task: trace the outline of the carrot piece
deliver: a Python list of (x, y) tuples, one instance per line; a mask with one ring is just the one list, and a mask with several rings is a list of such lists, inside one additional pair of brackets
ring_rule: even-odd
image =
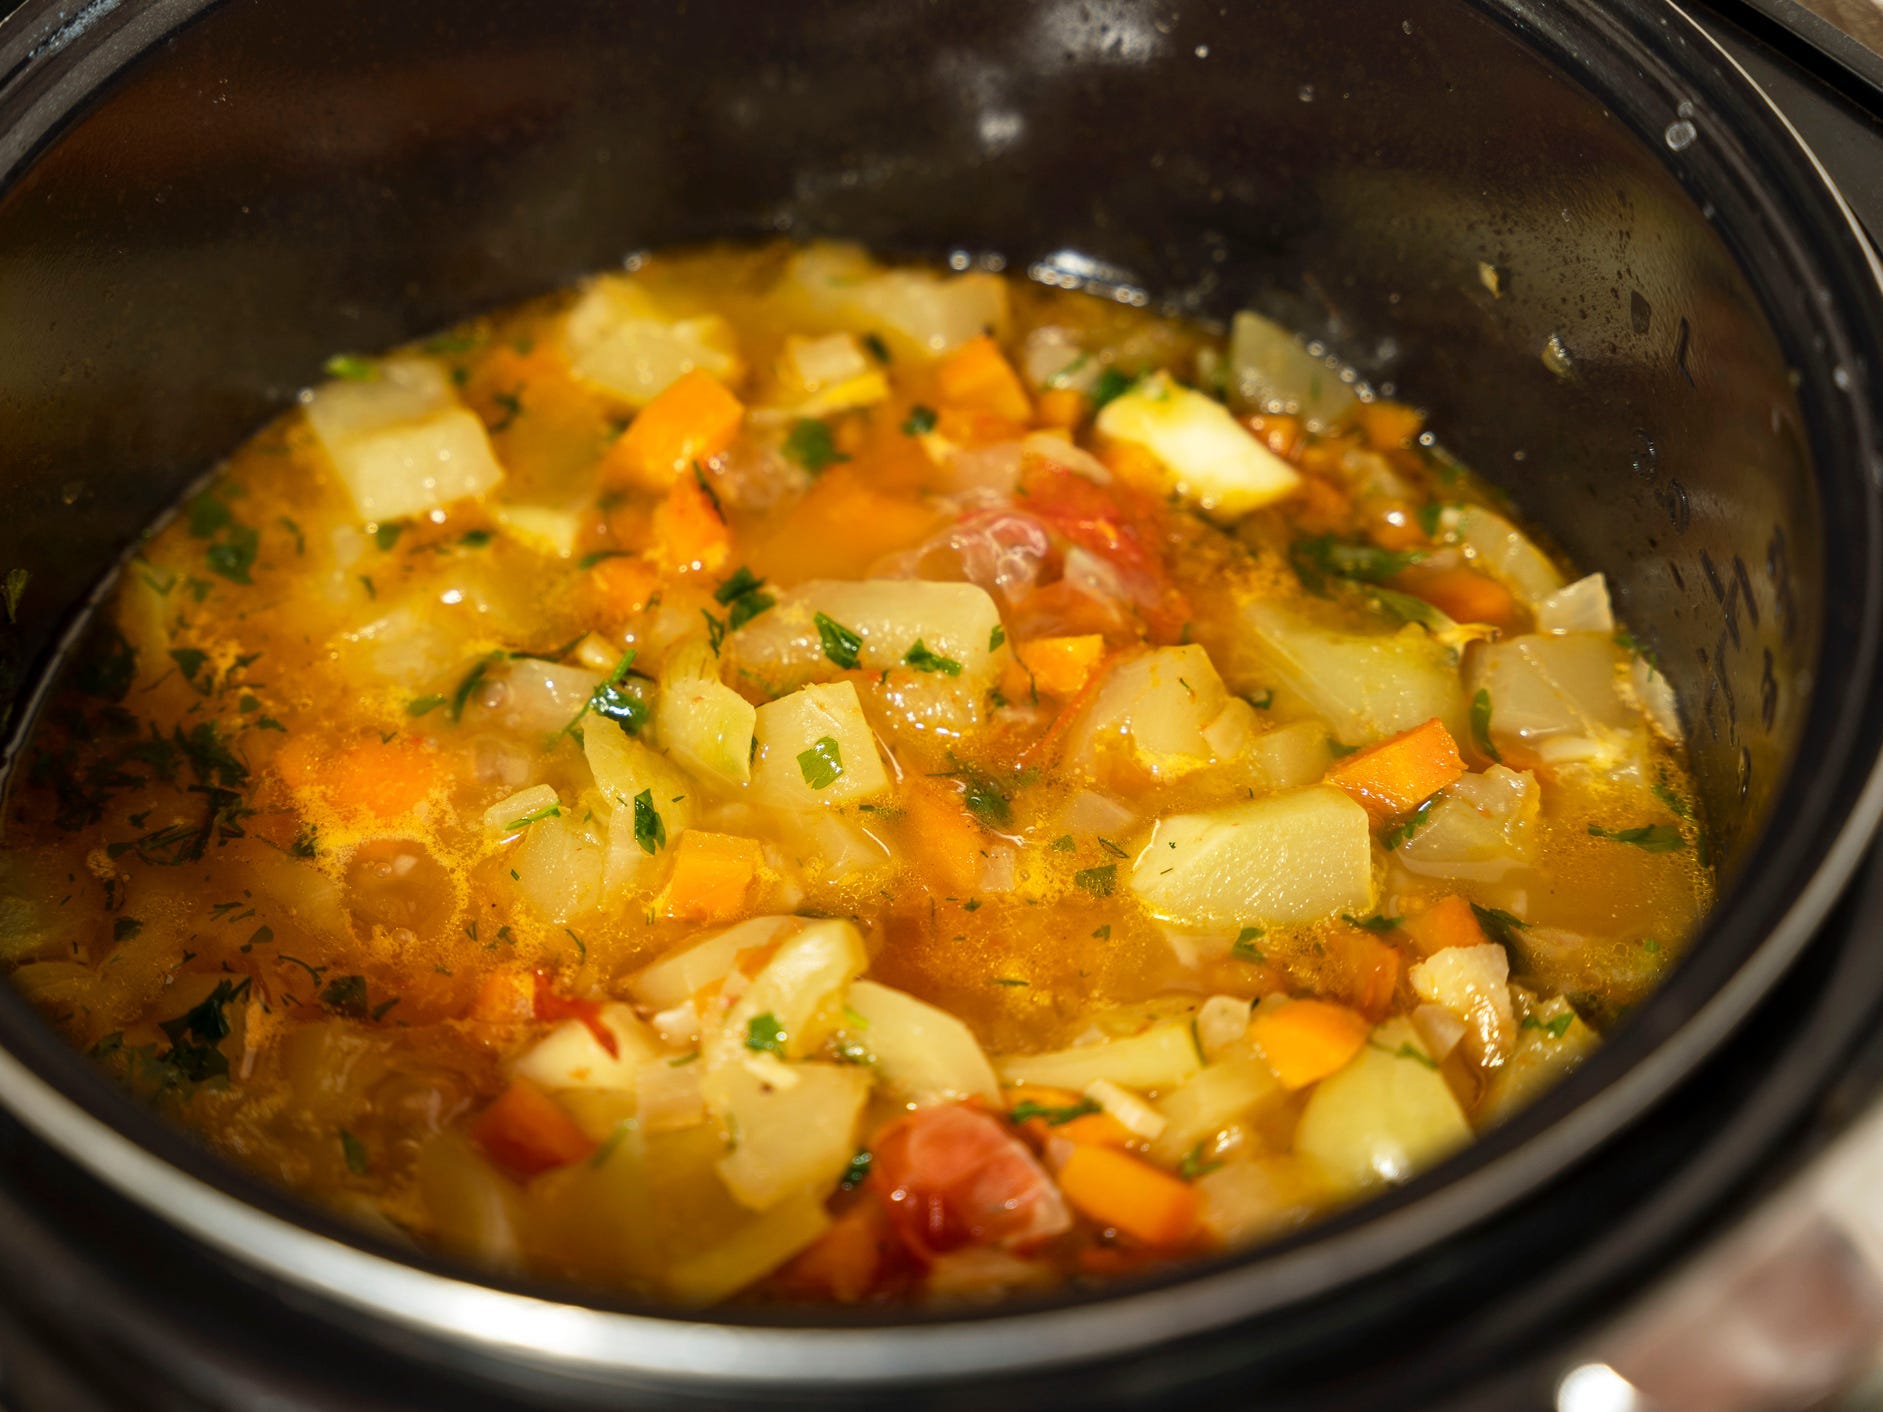
[(319, 791), (349, 810), (389, 819), (411, 812), (439, 783), (440, 768), (435, 750), (422, 741), (405, 736), (386, 743), (375, 739), (324, 752), (317, 743), (305, 738), (290, 740), (274, 755), (274, 768), (284, 781), (297, 790)]
[(1069, 430), (1076, 428), (1084, 421), (1090, 406), (1088, 398), (1074, 388), (1051, 388), (1041, 393), (1036, 406), (1036, 419), (1041, 425)]
[(878, 1201), (866, 1198), (836, 1218), (824, 1234), (791, 1261), (778, 1275), (781, 1285), (799, 1298), (825, 1298), (841, 1303), (856, 1303), (879, 1282), (894, 1237)]
[(942, 895), (963, 895), (973, 890), (978, 880), (981, 851), (986, 844), (978, 825), (967, 812), (954, 791), (911, 777), (905, 781), (899, 802), (904, 810), (899, 829), (903, 846), (916, 861), (932, 887)]
[(1300, 999), (1270, 1008), (1258, 1008), (1251, 1021), (1249, 1036), (1283, 1084), (1290, 1089), (1301, 1089), (1341, 1069), (1365, 1043), (1372, 1028), (1364, 1016), (1347, 1007), (1314, 999)]
[(971, 339), (946, 356), (936, 368), (937, 391), (941, 401), (963, 409), (988, 412), (1013, 421), (1029, 421), (1033, 410), (1020, 378), (991, 336), (983, 334)]
[(762, 849), (755, 839), (688, 828), (675, 846), (672, 870), (661, 901), (661, 913), (667, 917), (709, 922), (734, 920), (748, 910), (750, 896), (762, 866)]
[(644, 559), (629, 557), (613, 557), (597, 561), (590, 570), (589, 584), (604, 613), (614, 619), (625, 618), (644, 610), (659, 585), (659, 571)]
[(1326, 988), (1375, 1021), (1384, 1019), (1390, 1011), (1398, 986), (1402, 956), (1397, 948), (1366, 930), (1356, 927), (1338, 928), (1327, 944), (1330, 961)]
[(1411, 509), (1404, 502), (1393, 501), (1373, 510), (1374, 520), (1369, 530), (1370, 536), (1380, 547), (1390, 550), (1407, 550), (1427, 544), (1428, 538), (1418, 524)]
[(1030, 686), (1042, 692), (1061, 698), (1073, 696), (1082, 690), (1103, 659), (1106, 651), (1104, 638), (1097, 634), (1037, 638), (1015, 646), (1015, 656), (1023, 665), (1009, 685), (1008, 696), (1017, 699), (1023, 697)]
[(652, 518), (653, 547), (650, 553), (656, 565), (668, 572), (715, 571), (724, 567), (731, 551), (731, 533), (715, 501), (699, 478), (691, 474), (675, 479), (663, 501), (655, 508)]
[(723, 453), (738, 432), (745, 408), (727, 388), (711, 375), (697, 368), (682, 375), (643, 407), (603, 460), (602, 475), (608, 483), (639, 483), (654, 487), (664, 486), (683, 476), (693, 462)]
[(1305, 440), (1305, 427), (1301, 417), (1291, 414), (1257, 414), (1246, 418), (1246, 426), (1270, 451), (1286, 460), (1294, 461), (1298, 456)]
[(1420, 411), (1401, 403), (1386, 401), (1363, 403), (1356, 409), (1356, 421), (1362, 433), (1374, 448), (1382, 450), (1409, 446), (1423, 428), (1424, 416)]
[(815, 578), (862, 578), (878, 558), (921, 541), (941, 524), (943, 517), (929, 504), (903, 494), (887, 493), (861, 481), (846, 465), (832, 468), (792, 507), (741, 541), (742, 557), (756, 575), (784, 585)]
[(1444, 949), (1480, 945), (1487, 939), (1468, 900), (1456, 894), (1450, 894), (1438, 899), (1422, 910), (1405, 914), (1400, 921), (1401, 929), (1410, 937), (1421, 954), (1427, 956)]
[(1127, 1147), (1134, 1139), (1134, 1134), (1110, 1113), (1099, 1112), (1084, 1114), (1067, 1122), (1046, 1128), (1049, 1133), (1074, 1143), (1116, 1148)]
[(1185, 1243), (1195, 1231), (1200, 1198), (1192, 1186), (1136, 1157), (1106, 1146), (1076, 1146), (1058, 1172), (1059, 1187), (1069, 1203), (1090, 1219), (1115, 1228), (1150, 1246), (1171, 1247)]
[(514, 1078), (505, 1092), (471, 1124), (470, 1136), (494, 1162), (519, 1179), (527, 1179), (548, 1170), (582, 1160), (593, 1153), (597, 1145), (549, 1095), (528, 1080)]
[(520, 1024), (535, 1016), (536, 994), (536, 979), (528, 970), (500, 970), (488, 974), (482, 981), (467, 1017), (473, 1023), (486, 1026)]
[(1439, 719), (1434, 719), (1339, 761), (1328, 771), (1325, 779), (1361, 804), (1376, 824), (1405, 813), (1466, 773), (1453, 737)]
[(1516, 601), (1511, 591), (1498, 581), (1473, 569), (1456, 567), (1421, 573), (1408, 574), (1396, 582), (1405, 591), (1427, 602), (1458, 622), (1487, 624), (1501, 628), (1512, 627), (1515, 617)]
[(1314, 533), (1327, 533), (1345, 529), (1351, 521), (1354, 511), (1351, 498), (1345, 490), (1324, 476), (1310, 475), (1304, 478), (1296, 500), (1298, 521), (1302, 528)]

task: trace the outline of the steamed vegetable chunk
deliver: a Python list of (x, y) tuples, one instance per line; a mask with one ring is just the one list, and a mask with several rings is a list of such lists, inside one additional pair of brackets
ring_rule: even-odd
[(23, 752), (0, 874), (0, 951), (18, 988), (124, 1084), (227, 1155), (421, 1246), (690, 1307), (730, 1300), (980, 1302), (1261, 1240), (1439, 1161), (1578, 1064), (1680, 950), (1713, 886), (1671, 690), (1618, 623), (1607, 578), (1571, 575), (1434, 450), (1418, 411), (1386, 400), (1254, 310), (1210, 331), (995, 274), (886, 267), (853, 246), (667, 254), (374, 359), (351, 356), (142, 546)]

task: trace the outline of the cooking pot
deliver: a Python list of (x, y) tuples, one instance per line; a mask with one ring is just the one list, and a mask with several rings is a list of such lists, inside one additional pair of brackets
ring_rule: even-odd
[(0, 1103), (8, 1113), (0, 1243), (15, 1271), (12, 1396), (54, 1406), (479, 1406), (1106, 1405), (1178, 1395), (1267, 1407), (1406, 1407), (1465, 1395), (1510, 1408), (1537, 1394), (1536, 1339), (1577, 1327), (1708, 1224), (1842, 1065), (1883, 992), (1883, 965), (1865, 947), (1812, 945), (1862, 860), (1883, 799), (1883, 714), (1871, 704), (1883, 595), (1882, 459), (1873, 403), (1883, 316), (1878, 267), (1834, 187), (1763, 95), (1679, 8), (1659, 0), (1348, 0), (1338, 5), (1170, 0), (795, 0), (791, 3), (462, 0), (30, 0), (0, 25), (0, 432), (8, 513), (0, 519), (0, 567), (31, 574), (0, 643), (13, 760), (40, 687), (109, 573), (150, 520), (343, 348), (375, 348), (568, 281), (640, 249), (723, 237), (846, 236), (888, 253), (998, 266), (1215, 319), (1254, 306), (1336, 349), (1372, 386), (1425, 407), (1443, 444), (1502, 488), (1578, 565), (1605, 572), (1620, 608), (1680, 692), (1722, 900), (1677, 969), (1560, 1088), (1429, 1174), (1282, 1241), (1157, 1276), (967, 1312), (727, 1309), (704, 1316), (506, 1278), (386, 1244), (227, 1167), (115, 1089), (0, 987)]

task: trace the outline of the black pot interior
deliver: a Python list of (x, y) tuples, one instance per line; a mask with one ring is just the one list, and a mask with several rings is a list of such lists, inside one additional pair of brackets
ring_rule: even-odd
[[(1599, 1088), (1668, 1034), (1752, 954), (1825, 845), (1866, 766), (1852, 705), (1872, 649), (1874, 511), (1867, 479), (1866, 360), (1839, 320), (1874, 317), (1874, 294), (1829, 202), (1801, 168), (1773, 166), (1770, 132), (1707, 54), (1675, 45), (1684, 88), (1637, 49), (1662, 17), (1625, 3), (1607, 15), (1439, 0), (1209, 5), (1178, 0), (957, 0), (928, 4), (432, 0), (150, 0), (72, 33), (52, 5), (29, 5), (0, 29), (8, 181), (0, 211), (0, 431), (10, 512), (0, 519), (0, 566), (32, 574), (4, 647), (8, 691), (21, 692), (102, 573), (189, 481), (295, 395), (335, 349), (372, 349), (615, 263), (636, 249), (725, 237), (840, 235), (895, 253), (1001, 255), (1012, 266), (1088, 270), (1213, 318), (1253, 305), (1327, 340), (1377, 384), (1429, 409), (1441, 441), (1497, 484), (1580, 565), (1607, 573), (1620, 609), (1680, 690), (1711, 833), (1737, 901), (1693, 961), (1571, 1090), (1491, 1144), (1508, 1148)], [(3, 1037), (98, 1111), (131, 1122), (5, 995)]]

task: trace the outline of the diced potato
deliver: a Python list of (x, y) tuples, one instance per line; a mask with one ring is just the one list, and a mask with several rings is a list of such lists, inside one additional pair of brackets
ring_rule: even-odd
[(666, 752), (685, 769), (733, 785), (743, 785), (751, 780), (752, 749), (756, 725), (756, 708), (718, 678), (718, 658), (703, 638), (685, 642), (671, 650), (660, 672), (657, 717), (659, 740)]
[(1498, 1121), (1510, 1115), (1557, 1082), (1586, 1058), (1600, 1042), (1597, 1034), (1560, 995), (1535, 1007), (1517, 1031), (1517, 1043), (1507, 1062), (1493, 1074), (1481, 1108), (1485, 1120)]
[(1042, 1054), (997, 1057), (994, 1066), (1004, 1084), (1034, 1084), (1082, 1091), (1095, 1080), (1107, 1080), (1137, 1091), (1158, 1092), (1184, 1082), (1203, 1066), (1188, 1022), (1172, 1022), (1155, 1025), (1139, 1034)]
[(758, 745), (752, 768), (753, 785), (760, 795), (784, 808), (809, 809), (863, 803), (886, 792), (890, 783), (853, 682), (845, 681), (830, 685), (812, 685), (757, 708), (755, 734)]
[(1256, 734), (1239, 763), (1239, 768), (1259, 791), (1271, 792), (1296, 788), (1319, 781), (1333, 758), (1327, 729), (1317, 720), (1301, 720)]
[(860, 979), (849, 987), (845, 1025), (874, 1058), (877, 1077), (899, 1098), (917, 1105), (960, 1100), (978, 1096), (996, 1102), (999, 1085), (992, 1067), (971, 1031), (960, 1019), (903, 992)]
[(1159, 821), (1132, 869), (1130, 888), (1159, 916), (1188, 925), (1211, 926), (1309, 921), (1342, 911), (1364, 914), (1372, 909), (1374, 893), (1370, 824), (1366, 811), (1338, 789), (1317, 785), (1205, 812), (1170, 816)]
[(448, 1132), (431, 1138), (420, 1149), (414, 1166), (418, 1189), (431, 1222), (431, 1234), (444, 1249), (501, 1272), (520, 1268), (520, 1247), (517, 1231), (518, 1217), (515, 1189), (461, 1136)]
[(817, 614), (858, 638), (857, 665), (868, 672), (902, 669), (918, 640), (929, 655), (959, 664), (960, 673), (937, 673), (979, 692), (992, 682), (997, 667), (989, 644), (1001, 617), (986, 590), (968, 583), (884, 579), (859, 581), (813, 581), (779, 593), (774, 607), (754, 618), (728, 639), (726, 651), (736, 679), (747, 681), (775, 697), (806, 683), (832, 679), (847, 668), (832, 660), (818, 629)]
[(1407, 976), (1416, 993), (1423, 999), (1445, 1006), (1467, 1024), (1466, 1039), (1473, 1058), (1483, 1066), (1497, 1066), (1507, 1058), (1515, 1039), (1516, 1021), (1510, 997), (1508, 959), (1501, 944), (1486, 943), (1467, 947), (1449, 947), (1436, 952), (1411, 967)]
[(722, 1179), (737, 1200), (753, 1210), (763, 1210), (798, 1192), (828, 1195), (855, 1155), (859, 1119), (870, 1088), (870, 1076), (864, 1069), (827, 1063), (803, 1063), (777, 1066), (794, 1081), (776, 1082), (742, 1063), (707, 1072), (701, 1083), (707, 1104), (726, 1126), (731, 1148), (717, 1165)]
[(662, 1056), (643, 1063), (636, 1074), (635, 1089), (638, 1119), (647, 1132), (663, 1132), (691, 1126), (704, 1121), (707, 1116), (701, 1082), (701, 1069), (697, 1061), (675, 1056)]
[(539, 784), (511, 795), (486, 810), (484, 816), (484, 825), (487, 836), (495, 838), (506, 837), (530, 826), (532, 822), (559, 814), (561, 806), (558, 793), (552, 785)]
[(1459, 537), (1479, 567), (1485, 568), (1507, 583), (1527, 605), (1533, 608), (1564, 587), (1563, 578), (1552, 561), (1506, 518), (1475, 504), (1458, 512)]
[(815, 338), (788, 336), (779, 363), (780, 389), (784, 397), (784, 411), (799, 417), (820, 417), (882, 401), (890, 394), (886, 374), (865, 352), (853, 334), (835, 333)]
[(752, 1055), (753, 1020), (777, 1036), (785, 1057), (798, 1058), (814, 1051), (837, 1025), (844, 994), (851, 981), (865, 970), (869, 961), (860, 935), (852, 924), (838, 919), (812, 922), (779, 944), (777, 951), (727, 1013), (718, 1031), (706, 1038), (703, 1049), (709, 1075)]
[(1159, 1098), (1156, 1105), (1167, 1124), (1150, 1146), (1150, 1156), (1167, 1165), (1175, 1165), (1197, 1146), (1264, 1104), (1284, 1097), (1284, 1090), (1267, 1065), (1245, 1048), (1234, 1049), (1200, 1070), (1186, 1082)]
[(776, 297), (794, 316), (861, 334), (878, 333), (899, 353), (938, 357), (984, 332), (1003, 338), (1010, 320), (1007, 286), (998, 276), (977, 271), (948, 276), (913, 270), (884, 271), (856, 246), (820, 242), (794, 255)]
[(565, 559), (573, 557), (586, 519), (579, 509), (548, 505), (497, 501), (490, 506), (492, 516), (509, 537), (530, 550), (548, 556)]
[(683, 1304), (703, 1305), (721, 1301), (769, 1274), (816, 1241), (832, 1224), (821, 1198), (803, 1193), (784, 1199), (715, 1245), (676, 1262), (668, 1271), (664, 1283), (669, 1296)]
[(1460, 693), (1456, 666), (1449, 651), (1419, 626), (1408, 624), (1395, 633), (1366, 635), (1327, 629), (1272, 603), (1256, 600), (1243, 615), (1278, 683), (1304, 699), (1333, 729), (1336, 736), (1349, 745), (1365, 745), (1438, 717), (1456, 739), (1468, 739), (1464, 698)]
[(1243, 1038), (1248, 1031), (1251, 1014), (1251, 1002), (1238, 996), (1218, 994), (1208, 998), (1198, 1010), (1195, 1021), (1197, 1040), (1206, 1058), (1213, 1060)]
[(630, 991), (639, 1002), (659, 1010), (668, 1010), (683, 1004), (704, 986), (723, 977), (742, 951), (768, 946), (799, 921), (788, 916), (762, 916), (692, 939), (682, 948), (647, 967), (628, 980)]
[(693, 823), (697, 811), (690, 779), (663, 756), (602, 717), (590, 717), (583, 732), (583, 753), (602, 795), (613, 809), (633, 811), (635, 799), (644, 792), (650, 794), (650, 805), (658, 812), (669, 841)]
[(1481, 646), (1471, 657), (1468, 690), (1486, 693), (1491, 709), (1489, 732), (1500, 752), (1522, 761), (1534, 759), (1551, 765), (1583, 760), (1609, 767), (1639, 750), (1641, 721), (1621, 694), (1618, 674), (1623, 661), (1609, 634), (1582, 632), (1559, 635), (1527, 635)]
[(632, 277), (603, 276), (593, 280), (564, 319), (563, 339), (572, 371), (583, 380), (633, 406), (644, 405), (688, 371), (698, 367), (729, 386), (737, 382), (743, 373), (735, 336), (723, 317), (672, 318)]
[(1210, 514), (1233, 519), (1290, 495), (1300, 484), (1300, 476), (1231, 416), (1226, 408), (1204, 394), (1178, 385), (1161, 371), (1109, 402), (1100, 412), (1094, 425), (1103, 436), (1145, 447), (1164, 469), (1169, 489)]
[(1541, 797), (1534, 775), (1498, 765), (1480, 774), (1468, 773), (1442, 791), (1426, 821), (1395, 850), (1398, 861), (1409, 870), (1422, 875), (1493, 883), (1531, 861)]
[(1401, 1183), (1470, 1140), (1470, 1129), (1457, 1100), (1408, 1021), (1396, 1018), (1383, 1024), (1347, 1066), (1321, 1082), (1312, 1091), (1296, 1128), (1295, 1151), (1316, 1161), (1341, 1190), (1354, 1193), (1385, 1183)]
[[(1096, 766), (1121, 753), (1155, 778), (1172, 778), (1203, 768), (1219, 757), (1207, 733), (1231, 705), (1249, 711), (1247, 704), (1232, 700), (1206, 650), (1196, 643), (1155, 649), (1121, 661), (1110, 670), (1067, 740), (1068, 762)], [(1250, 738), (1224, 742), (1247, 746)]]
[(595, 831), (564, 816), (551, 816), (529, 825), (509, 858), (519, 892), (544, 919), (559, 925), (594, 911), (601, 903), (607, 851)]
[(602, 1006), (597, 1019), (615, 1039), (616, 1053), (610, 1054), (587, 1024), (575, 1019), (565, 1020), (521, 1057), (513, 1072), (549, 1090), (588, 1088), (634, 1091), (638, 1069), (660, 1052), (656, 1038), (625, 1004), (611, 1003)]
[(501, 482), (503, 475), (480, 420), (460, 404), (442, 368), (428, 360), (402, 357), (377, 363), (372, 379), (331, 381), (314, 390), (305, 406), (306, 418), (365, 522), (377, 522), (414, 516), (465, 498), (481, 496)]
[(1237, 313), (1232, 322), (1230, 343), (1231, 387), (1241, 404), (1261, 412), (1298, 414), (1313, 428), (1327, 428), (1344, 417), (1356, 401), (1352, 388), (1324, 358), (1308, 352), (1290, 329), (1246, 309)]
[(1196, 1185), (1203, 1202), (1199, 1220), (1204, 1230), (1224, 1244), (1234, 1246), (1299, 1225), (1325, 1206), (1335, 1194), (1329, 1190), (1326, 1178), (1311, 1163), (1290, 1153), (1233, 1159), (1199, 1178)]
[(1594, 632), (1613, 634), (1615, 625), (1604, 575), (1595, 572), (1542, 599), (1534, 608), (1538, 632), (1547, 633)]

